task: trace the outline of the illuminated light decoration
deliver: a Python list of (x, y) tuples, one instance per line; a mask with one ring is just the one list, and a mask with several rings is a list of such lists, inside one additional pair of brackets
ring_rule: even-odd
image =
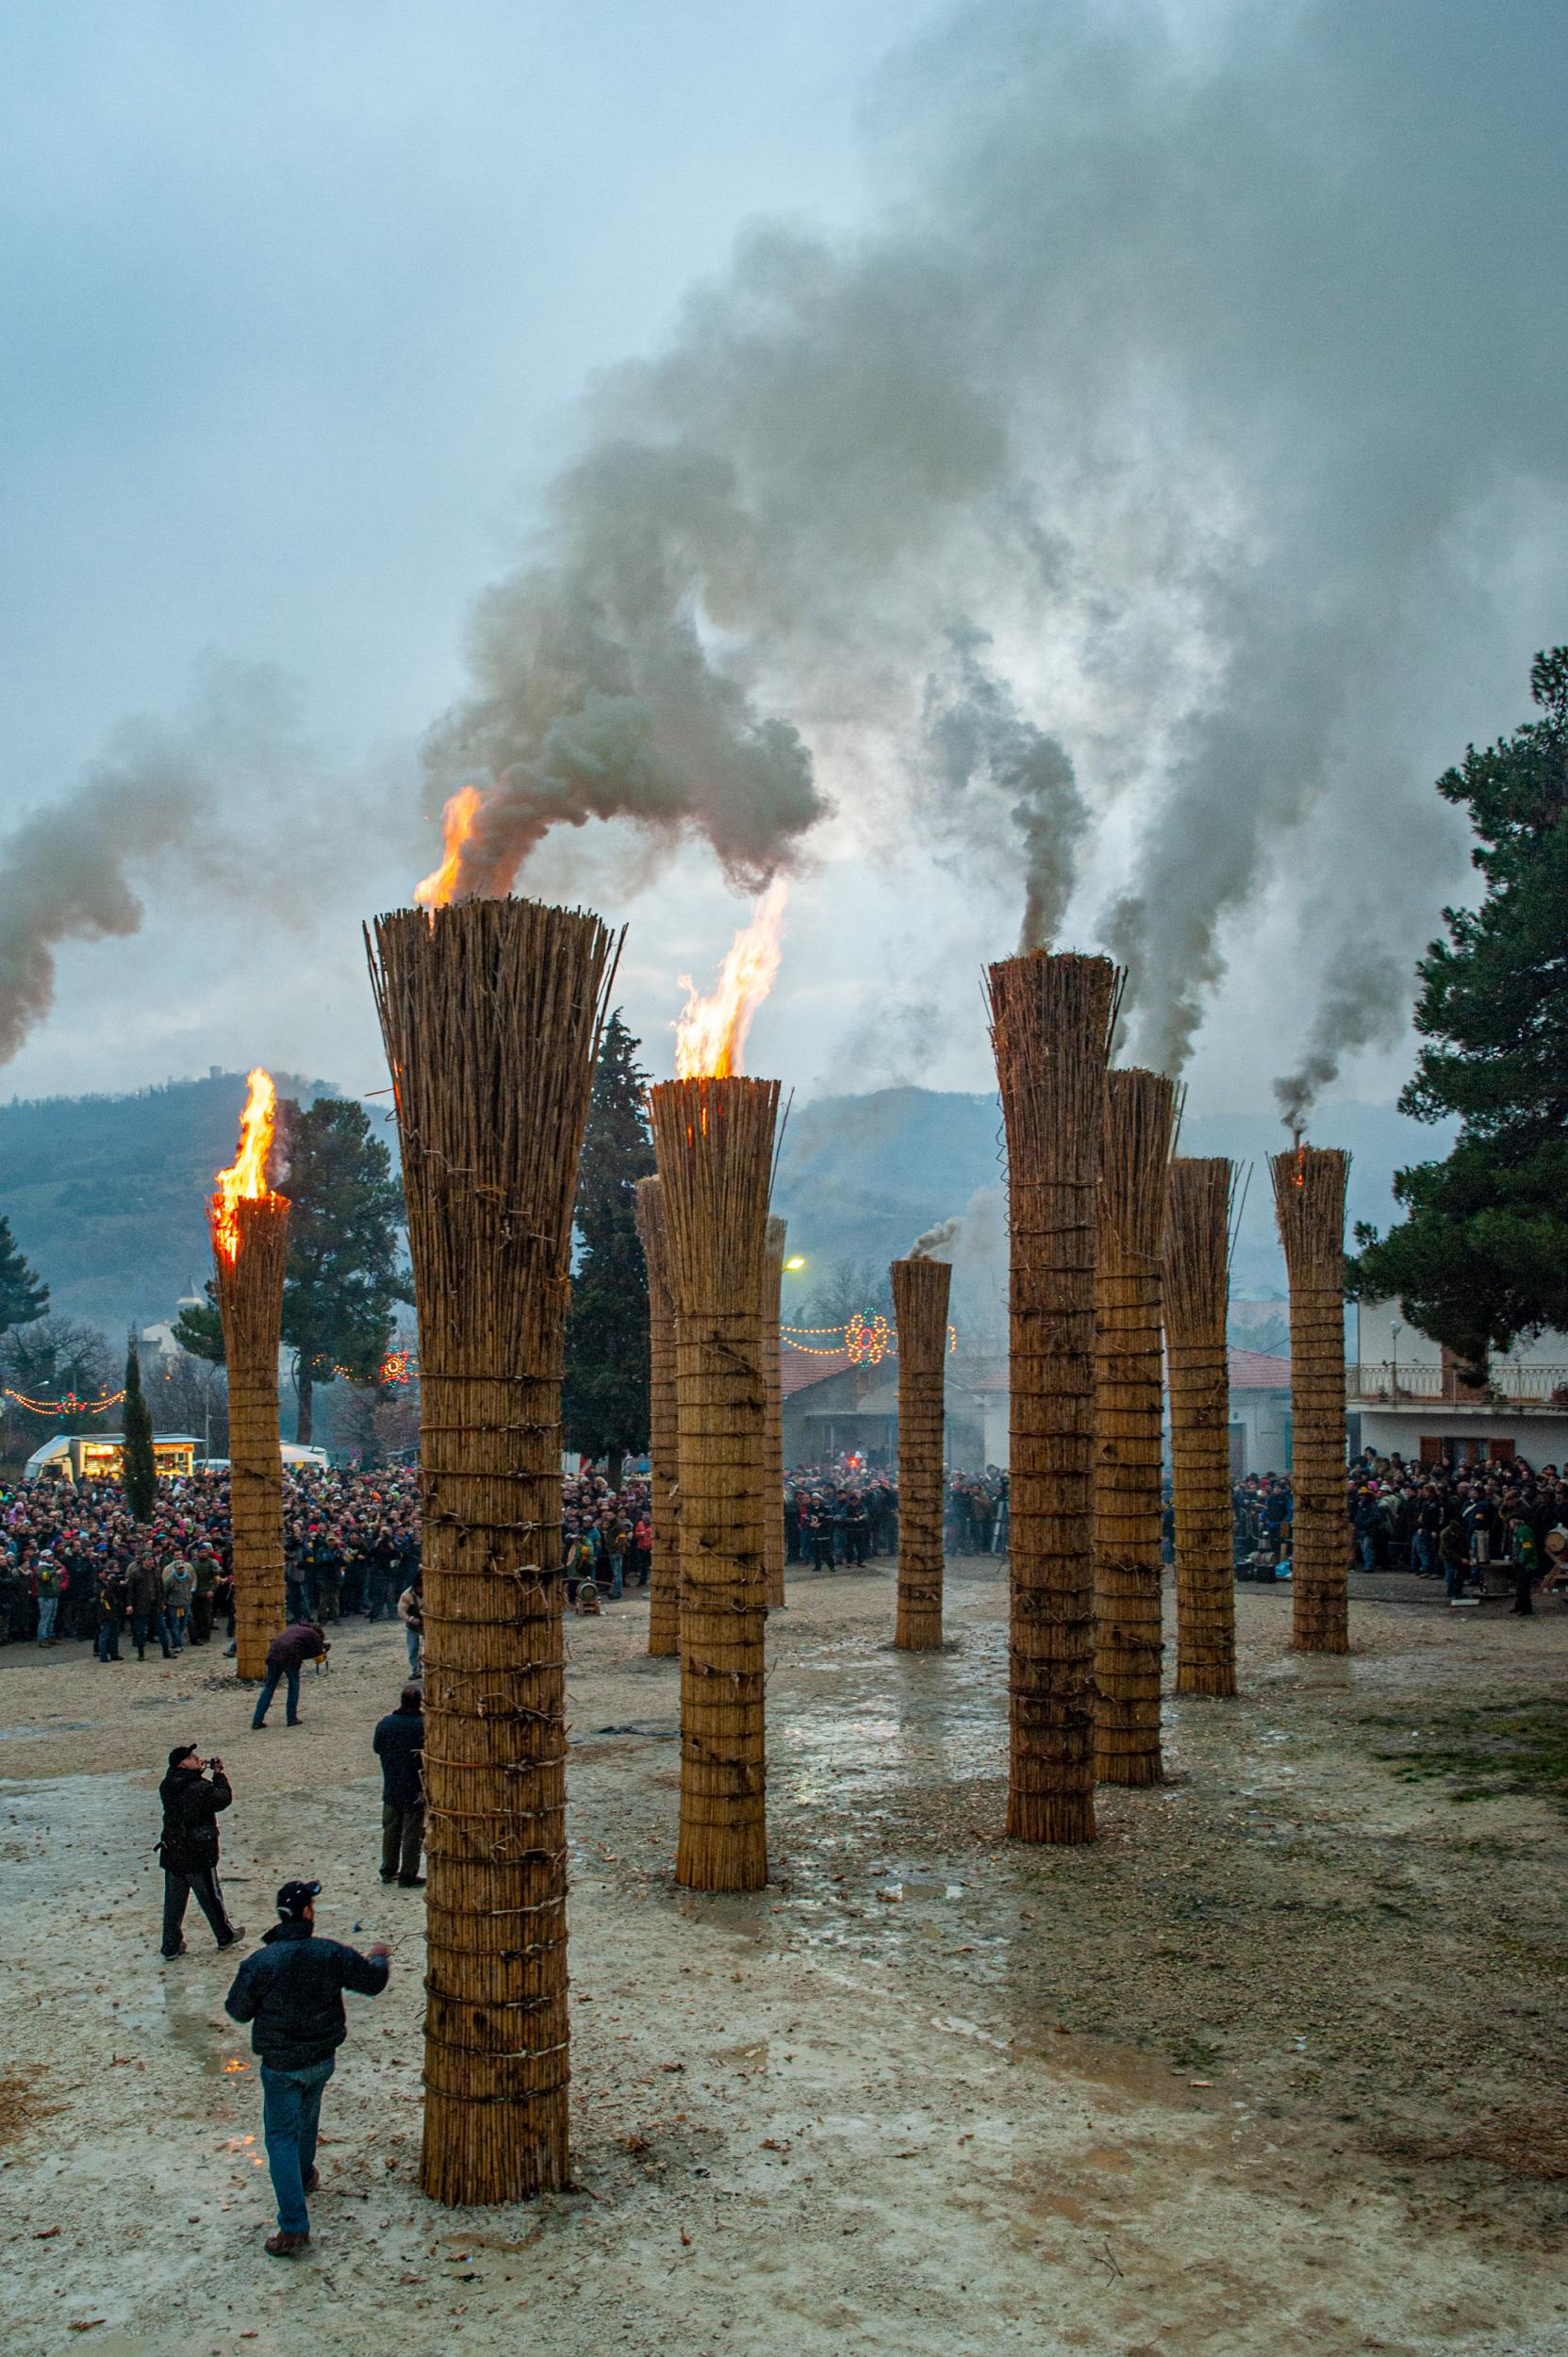
[(3, 1394), (28, 1412), (41, 1415), (97, 1414), (121, 1404), (126, 1395), (123, 1390), (91, 1401), (81, 1398), (73, 1392), (68, 1392), (57, 1400), (36, 1399), (5, 1386)]
[(879, 1363), (894, 1345), (889, 1324), (885, 1317), (865, 1312), (848, 1323), (845, 1329), (845, 1348), (853, 1363)]

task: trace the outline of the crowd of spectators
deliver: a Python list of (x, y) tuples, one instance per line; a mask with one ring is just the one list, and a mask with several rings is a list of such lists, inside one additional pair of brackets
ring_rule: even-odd
[[(200, 1474), (160, 1481), (152, 1520), (136, 1524), (117, 1480), (42, 1481), (0, 1492), (0, 1640), (91, 1640), (101, 1660), (122, 1658), (122, 1640), (173, 1654), (232, 1628), (228, 1475)], [(1568, 1589), (1568, 1471), (1526, 1464), (1430, 1465), (1366, 1453), (1347, 1469), (1346, 1553), (1359, 1569), (1406, 1571), (1443, 1581), (1451, 1603), (1511, 1586), (1522, 1610), (1536, 1581)], [(410, 1622), (410, 1664), (417, 1661), (420, 1559), (419, 1475), (412, 1467), (368, 1472), (287, 1468), (284, 1475), (287, 1619), (324, 1626), (353, 1616)], [(825, 1570), (858, 1567), (899, 1549), (899, 1491), (896, 1472), (846, 1459), (794, 1468), (785, 1480), (784, 1525), (788, 1561)], [(562, 1481), (562, 1548), (569, 1599), (617, 1598), (648, 1586), (652, 1546), (650, 1481), (632, 1473), (615, 1489), (603, 1474), (586, 1473)], [(993, 1466), (979, 1475), (950, 1470), (945, 1480), (945, 1541), (949, 1556), (1005, 1555), (1009, 1537), (1009, 1476)], [(1269, 1472), (1232, 1485), (1236, 1566), (1289, 1566), (1292, 1502), (1289, 1477)], [(1164, 1553), (1172, 1558), (1173, 1520), (1167, 1490)]]
[[(895, 1470), (872, 1469), (847, 1458), (831, 1466), (805, 1465), (795, 1468), (785, 1478), (784, 1525), (787, 1561), (823, 1569), (863, 1565), (874, 1557), (897, 1555), (899, 1540), (899, 1484)], [(982, 1475), (950, 1471), (944, 1481), (945, 1550), (953, 1557), (1005, 1553), (1008, 1524), (1008, 1476), (992, 1466)]]
[[(1568, 1473), (1550, 1463), (1538, 1469), (1517, 1456), (1500, 1462), (1460, 1464), (1415, 1462), (1368, 1450), (1349, 1464), (1346, 1486), (1346, 1550), (1350, 1562), (1362, 1572), (1400, 1571), (1444, 1582), (1450, 1604), (1464, 1604), (1482, 1594), (1514, 1593), (1516, 1610), (1529, 1610), (1531, 1591), (1539, 1581), (1549, 1590), (1568, 1587)], [(1232, 1488), (1237, 1564), (1256, 1559), (1277, 1566), (1290, 1559), (1292, 1489), (1287, 1476), (1271, 1474), (1249, 1476)]]

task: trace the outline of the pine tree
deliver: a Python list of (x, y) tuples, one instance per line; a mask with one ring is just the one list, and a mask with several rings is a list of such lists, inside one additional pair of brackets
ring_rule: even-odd
[(221, 1313), (217, 1305), (215, 1279), (207, 1278), (205, 1302), (192, 1302), (182, 1308), (172, 1328), (173, 1338), (181, 1348), (193, 1357), (217, 1364), (224, 1363), (224, 1346)]
[(1531, 671), (1532, 695), (1544, 716), (1440, 778), (1437, 792), (1469, 809), (1478, 842), (1472, 857), (1487, 886), (1479, 910), (1444, 910), (1448, 939), (1434, 943), (1417, 968), (1423, 988), (1413, 1019), (1428, 1039), (1400, 1107), (1419, 1120), (1459, 1114), (1461, 1132), (1447, 1158), (1397, 1172), (1394, 1191), (1407, 1215), (1383, 1240), (1365, 1226), (1356, 1231), (1363, 1249), (1349, 1269), (1351, 1288), (1369, 1299), (1398, 1298), (1416, 1327), (1452, 1349), (1473, 1379), (1483, 1380), (1490, 1353), (1546, 1326), (1568, 1327), (1568, 647), (1538, 655)]
[(142, 1391), (135, 1331), (128, 1335), (122, 1423), (123, 1443), (122, 1478), (129, 1509), (135, 1522), (143, 1525), (151, 1521), (156, 1501), (157, 1482), (152, 1417)]
[(283, 1106), (288, 1167), (279, 1184), (292, 1204), (283, 1312), (283, 1339), (296, 1351), (297, 1439), (307, 1444), (312, 1434), (314, 1388), (340, 1372), (358, 1383), (376, 1383), (393, 1329), (395, 1303), (408, 1298), (409, 1278), (399, 1266), (397, 1242), (403, 1216), (403, 1192), (386, 1146), (374, 1135), (364, 1109), (353, 1100), (322, 1097), (305, 1110), (289, 1099)]
[(654, 1168), (644, 1106), (648, 1076), (635, 1062), (640, 1042), (632, 1035), (617, 1009), (604, 1029), (585, 1135), (574, 1219), (580, 1248), (572, 1282), (563, 1395), (564, 1438), (568, 1448), (606, 1462), (612, 1487), (619, 1487), (623, 1456), (648, 1448), (650, 1409), (650, 1338), (646, 1270), (635, 1223), (635, 1186)]
[(13, 1241), (8, 1219), (0, 1214), (0, 1333), (42, 1316), (49, 1300), (49, 1287), (38, 1279)]

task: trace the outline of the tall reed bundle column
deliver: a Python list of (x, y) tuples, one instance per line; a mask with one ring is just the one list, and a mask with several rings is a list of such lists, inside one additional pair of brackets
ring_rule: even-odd
[(679, 1653), (680, 1606), (680, 1566), (678, 1515), (678, 1421), (675, 1355), (675, 1317), (669, 1283), (661, 1182), (656, 1176), (636, 1181), (635, 1214), (648, 1276), (651, 1340), (651, 1516), (652, 1530), (648, 1650), (652, 1656), (673, 1656)]
[(653, 1086), (648, 1099), (665, 1208), (669, 1270), (677, 1319), (682, 1585), (681, 1639), (682, 1764), (677, 1882), (697, 1890), (761, 1888), (767, 1882), (765, 1703), (767, 1391), (762, 1310), (767, 1195), (779, 1091), (777, 1082), (728, 1077), (682, 1080)]
[(1346, 1445), (1344, 1335), (1344, 1229), (1348, 1154), (1302, 1146), (1270, 1159), (1278, 1221), (1289, 1278), (1292, 1371), (1293, 1642), (1301, 1650), (1336, 1654), (1348, 1652), (1347, 1579), (1350, 1541), (1346, 1509)]
[(763, 1340), (767, 1391), (767, 1487), (765, 1499), (765, 1544), (766, 1599), (769, 1610), (785, 1607), (786, 1536), (784, 1523), (781, 1310), (782, 1274), (787, 1233), (787, 1222), (771, 1214), (767, 1222), (763, 1304)]
[(237, 1677), (249, 1681), (264, 1677), (268, 1647), (286, 1624), (278, 1359), (290, 1203), (267, 1186), (266, 1167), (272, 1138), (274, 1093), (271, 1077), (259, 1070), (251, 1073), (237, 1163), (220, 1175), (209, 1211), (217, 1299), (222, 1320), (228, 1384), (232, 1551)]
[(1108, 1075), (1098, 1215), (1096, 1335), (1098, 1434), (1095, 1462), (1096, 1772), (1100, 1781), (1142, 1787), (1161, 1781), (1162, 1558), (1162, 1244), (1166, 1177), (1176, 1116), (1175, 1085), (1152, 1070), (1127, 1069)]
[(1227, 1343), (1230, 1229), (1236, 1165), (1224, 1158), (1176, 1158), (1170, 1167), (1164, 1244), (1164, 1318), (1169, 1375), (1178, 1631), (1177, 1692), (1231, 1697), (1237, 1692), (1236, 1672), (1228, 1347)]
[(899, 1376), (899, 1551), (895, 1647), (905, 1650), (937, 1650), (943, 1643), (945, 1367), (951, 1265), (918, 1254), (892, 1261), (890, 1274), (897, 1329)]
[(1120, 977), (1107, 959), (1036, 951), (995, 964), (988, 970), (991, 1024), (1009, 1150), (1011, 1413), (1010, 1834), (1028, 1841), (1071, 1843), (1094, 1838), (1094, 1481), (1096, 1235), (1107, 1054)]
[(501, 898), (393, 913), (375, 919), (371, 972), (396, 1096), (421, 1351), (428, 1889), (423, 2192), (446, 2204), (502, 2202), (561, 2186), (569, 2175), (564, 1679), (560, 1555), (560, 1400), (571, 1207), (610, 962), (611, 937), (593, 915)]

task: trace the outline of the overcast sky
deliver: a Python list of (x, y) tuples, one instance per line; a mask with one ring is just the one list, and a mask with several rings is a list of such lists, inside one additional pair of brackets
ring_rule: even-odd
[[(469, 690), (468, 621), (477, 595), (525, 559), (550, 476), (584, 443), (583, 395), (612, 363), (666, 347), (695, 282), (724, 287), (737, 236), (770, 216), (853, 240), (933, 218), (964, 161), (944, 115), (973, 118), (1055, 67), (1036, 47), (1120, 8), (982, 5), (952, 14), (906, 0), (798, 0), (783, 10), (714, 0), (334, 0), (331, 6), (58, 1), (0, 12), (0, 817), (61, 802), (138, 715), (196, 742), (219, 777), (213, 835), (236, 822), (247, 847), (243, 886), (188, 842), (127, 871), (147, 910), (138, 936), (63, 946), (55, 1004), (0, 1079), (8, 1094), (118, 1088), (256, 1060), (368, 1090), (383, 1079), (357, 927), (435, 862), (422, 736)], [(1326, 888), (1359, 895), (1347, 931), (1409, 957), (1467, 879), (1462, 833), (1428, 790), (1441, 764), (1525, 717), (1533, 649), (1566, 636), (1560, 481), (1523, 435), (1453, 505), (1404, 566), (1388, 634), (1409, 688), (1312, 719), (1327, 785), (1271, 815), (1265, 852), (1215, 922), (1218, 951), (1188, 1072), (1195, 1111), (1257, 1106), (1311, 1031)], [(1016, 944), (1021, 887), (995, 799), (933, 831), (887, 750), (823, 685), (824, 618), (807, 665), (796, 612), (783, 618), (772, 695), (802, 728), (834, 814), (806, 843), (776, 997), (753, 1028), (750, 1063), (801, 1090), (991, 1083), (979, 972)], [(1194, 517), (1239, 546), (1252, 532), (1245, 429), (1180, 447), (1182, 561), (1172, 566), (1095, 491), (1052, 420), (1096, 387), (1053, 368), (1030, 476), (1071, 555), (1054, 647), (1008, 664), (1032, 725), (1061, 733), (1096, 821), (1072, 882), (1063, 946), (1112, 946), (1109, 903), (1131, 888), (1159, 903), (1165, 887), (1136, 849), (1182, 783), (1171, 747), (1131, 784), (1130, 738), (1199, 708), (1214, 613), (1171, 653), (1209, 569), (1193, 562)], [(545, 845), (523, 888), (589, 899), (630, 928), (622, 996), (659, 1076), (685, 970), (706, 976), (747, 907), (700, 841), (652, 870), (623, 830), (594, 826)], [(1496, 24), (1503, 80), (1559, 10), (1388, 5), (1461, 68), (1473, 25)], [(1103, 601), (1123, 633), (1164, 651), (1145, 708), (1116, 678), (1114, 730), (1095, 701), (1112, 666), (1092, 639)], [(1336, 1088), (1373, 1100), (1397, 1089), (1410, 1049), (1379, 1016), (1382, 1044), (1349, 1056)], [(1172, 56), (1200, 75), (1238, 11), (1193, 8)], [(973, 566), (956, 618), (1019, 645), (1016, 598), (987, 607)], [(1442, 498), (1455, 420), (1427, 430), (1411, 504)], [(1020, 408), (1035, 381), (1029, 353), (994, 359), (987, 394)], [(1344, 9), (1323, 8), (1352, 73), (1403, 87), (1400, 59), (1353, 57)], [(1116, 209), (1083, 205), (1076, 236), (1105, 239), (1107, 302), (1114, 303)], [(1093, 338), (1094, 252), (1073, 256), (1074, 335)], [(768, 700), (767, 618), (748, 612), (747, 681)], [(1350, 427), (1327, 470), (1354, 504), (1362, 453)], [(1228, 831), (1212, 811), (1182, 820), (1200, 866)], [(1149, 81), (1130, 108), (1158, 144), (1166, 97)], [(908, 580), (949, 560), (905, 552), (894, 631), (911, 615)], [(963, 233), (988, 254), (1015, 241), (978, 208)], [(1069, 91), (1062, 129), (1091, 150), (1092, 108)], [(1341, 738), (1371, 717), (1370, 766), (1357, 777)], [(1050, 172), (1052, 83), (1031, 110)], [(1143, 418), (1130, 477), (1163, 465)], [(1323, 131), (1337, 135), (1344, 92), (1325, 74)], [(1459, 297), (1457, 341), (1475, 333), (1474, 289)], [(1408, 343), (1411, 401), (1432, 362)], [(1346, 530), (1326, 563), (1361, 565)], [(969, 332), (933, 310), (930, 339)]]

